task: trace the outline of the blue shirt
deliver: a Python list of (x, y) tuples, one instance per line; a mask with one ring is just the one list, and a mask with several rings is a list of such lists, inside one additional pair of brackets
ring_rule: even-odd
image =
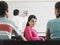
[(53, 39), (60, 38), (60, 18), (56, 18), (56, 19), (51, 20), (47, 23), (47, 27), (49, 31), (50, 29), (50, 35), (51, 39)]

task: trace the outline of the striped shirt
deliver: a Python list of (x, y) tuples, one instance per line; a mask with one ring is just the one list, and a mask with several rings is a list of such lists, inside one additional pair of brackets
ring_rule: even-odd
[(0, 17), (0, 24), (7, 24), (13, 27), (15, 36), (19, 36), (21, 33), (18, 28), (12, 20), (11, 22), (11, 20), (4, 17)]

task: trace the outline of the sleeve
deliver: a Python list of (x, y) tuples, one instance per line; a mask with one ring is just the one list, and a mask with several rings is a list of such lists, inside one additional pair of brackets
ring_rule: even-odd
[(50, 29), (51, 23), (51, 21), (48, 21), (47, 25), (47, 29)]
[(21, 35), (21, 29), (20, 31), (17, 25), (14, 25), (16, 24), (12, 22), (13, 27), (14, 31), (13, 29), (15, 36), (17, 36)]
[(30, 28), (26, 28), (25, 31), (25, 35), (28, 39), (29, 40), (40, 40), (40, 38), (35, 36), (36, 37), (33, 36)]
[(16, 37), (17, 36), (21, 35), (21, 30), (19, 30), (19, 28), (15, 25), (14, 29), (15, 33)]

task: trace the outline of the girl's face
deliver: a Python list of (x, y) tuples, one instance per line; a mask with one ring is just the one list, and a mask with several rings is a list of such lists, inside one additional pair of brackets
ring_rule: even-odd
[(29, 21), (29, 26), (34, 27), (36, 23), (37, 19), (33, 18)]

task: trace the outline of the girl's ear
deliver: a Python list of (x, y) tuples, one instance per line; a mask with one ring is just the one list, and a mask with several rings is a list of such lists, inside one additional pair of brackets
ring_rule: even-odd
[(56, 12), (56, 18), (60, 17), (60, 9), (56, 9), (57, 14)]
[(9, 16), (9, 14), (8, 10), (4, 12), (6, 12), (6, 18), (10, 17)]
[(57, 13), (60, 14), (60, 9), (57, 9)]

